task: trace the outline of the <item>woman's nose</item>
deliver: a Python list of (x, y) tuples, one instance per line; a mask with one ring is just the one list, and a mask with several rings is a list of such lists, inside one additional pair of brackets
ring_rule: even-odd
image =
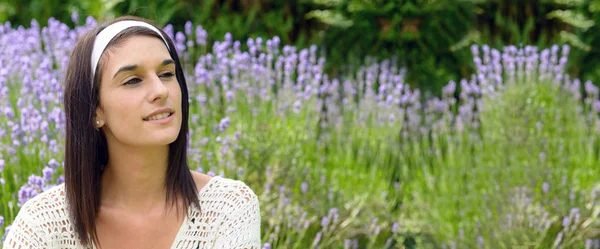
[(163, 100), (167, 98), (169, 93), (168, 88), (158, 75), (155, 75), (150, 78), (151, 92), (149, 101), (152, 102), (156, 101), (158, 99), (163, 99)]

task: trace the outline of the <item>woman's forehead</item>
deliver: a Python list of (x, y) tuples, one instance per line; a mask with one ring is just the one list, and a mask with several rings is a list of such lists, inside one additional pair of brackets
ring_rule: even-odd
[[(172, 59), (166, 45), (160, 38), (152, 36), (142, 35), (131, 36), (122, 41), (119, 45), (113, 47), (106, 51), (109, 67), (120, 67), (120, 65), (147, 64), (159, 64), (168, 59)], [(146, 65), (139, 65), (144, 66)]]

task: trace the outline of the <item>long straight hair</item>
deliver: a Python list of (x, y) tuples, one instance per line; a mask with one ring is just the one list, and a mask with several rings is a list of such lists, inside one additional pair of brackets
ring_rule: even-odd
[[(70, 218), (74, 229), (81, 243), (86, 246), (99, 245), (99, 241), (96, 228), (96, 218), (100, 209), (100, 182), (102, 171), (101, 167), (108, 162), (108, 147), (106, 138), (101, 130), (96, 130), (94, 124), (95, 111), (100, 101), (99, 91), (103, 66), (102, 59), (94, 76), (91, 80), (91, 55), (96, 35), (110, 24), (124, 20), (131, 20), (142, 21), (154, 26), (150, 21), (137, 17), (125, 16), (102, 25), (88, 32), (78, 40), (71, 55), (65, 78), (64, 103), (66, 118), (66, 133), (65, 160), (64, 164), (66, 199)], [(179, 214), (178, 199), (182, 198), (184, 205), (184, 210), (186, 214), (191, 204), (199, 208), (198, 192), (187, 162), (188, 127), (189, 113), (188, 90), (181, 64), (173, 43), (169, 36), (157, 27), (167, 42), (170, 48), (169, 53), (175, 63), (175, 74), (181, 89), (181, 99), (182, 121), (180, 131), (176, 140), (169, 145), (168, 167), (166, 174), (166, 204), (176, 207)], [(127, 38), (138, 35), (152, 36), (161, 39), (155, 32), (143, 27), (131, 27), (121, 32), (108, 44), (107, 49), (121, 43)]]

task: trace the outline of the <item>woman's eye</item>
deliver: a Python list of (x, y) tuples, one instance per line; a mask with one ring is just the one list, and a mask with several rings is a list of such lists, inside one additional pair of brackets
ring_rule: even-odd
[(142, 79), (137, 78), (133, 78), (124, 83), (124, 85), (136, 84), (142, 81), (140, 80)]
[(175, 75), (171, 72), (167, 72), (163, 74), (159, 77), (169, 78), (174, 76)]

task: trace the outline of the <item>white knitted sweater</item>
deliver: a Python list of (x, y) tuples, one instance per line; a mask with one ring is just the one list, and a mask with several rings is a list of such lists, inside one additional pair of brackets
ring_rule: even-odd
[[(215, 176), (199, 192), (199, 199), (202, 212), (195, 207), (190, 207), (188, 214), (178, 232), (171, 249), (222, 248), (232, 248), (260, 249), (260, 214), (258, 197), (244, 182)], [(46, 191), (26, 202), (21, 209), (11, 227), (4, 242), (3, 249), (24, 248), (50, 248), (73, 249), (85, 248), (78, 241), (69, 218), (66, 204), (64, 183)]]

